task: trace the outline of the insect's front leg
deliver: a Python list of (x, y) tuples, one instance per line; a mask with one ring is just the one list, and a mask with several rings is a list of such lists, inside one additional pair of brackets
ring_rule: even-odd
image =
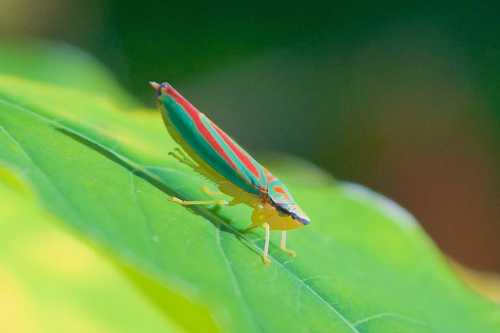
[(263, 226), (265, 230), (265, 238), (264, 249), (262, 257), (263, 262), (267, 266), (271, 264), (271, 261), (269, 257), (269, 251), (270, 231), (270, 227), (269, 223), (265, 222), (266, 216), (262, 207), (260, 206), (256, 206), (252, 214), (252, 224), (245, 230), (249, 230), (259, 226)]
[(264, 252), (262, 258), (265, 265), (268, 266), (271, 264), (271, 260), (269, 257), (269, 251), (270, 231), (270, 226), (268, 223), (264, 223), (263, 225), (265, 229), (265, 237)]

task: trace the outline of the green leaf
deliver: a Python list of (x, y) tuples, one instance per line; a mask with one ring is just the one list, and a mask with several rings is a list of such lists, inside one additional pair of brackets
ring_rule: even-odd
[[(272, 267), (263, 266), (260, 256), (263, 241), (261, 231), (245, 234), (241, 232), (249, 223), (250, 210), (245, 207), (208, 208), (204, 207), (185, 208), (169, 202), (168, 195), (189, 199), (203, 198), (202, 186), (210, 183), (168, 155), (175, 145), (164, 129), (158, 114), (147, 112), (126, 112), (110, 99), (69, 88), (5, 76), (0, 78), (0, 160), (9, 167), (20, 171), (48, 211), (121, 261), (148, 275), (157, 285), (152, 289), (152, 282), (140, 283), (145, 295), (179, 326), (188, 331), (263, 332), (498, 332), (500, 328), (500, 308), (468, 289), (451, 271), (441, 255), (412, 217), (393, 202), (358, 185), (334, 181), (311, 167), (291, 162), (277, 169), (314, 223), (289, 234), (289, 246), (299, 253), (297, 258), (289, 258), (278, 249), (278, 234), (273, 235), (271, 249)], [(157, 295), (164, 288), (168, 294)]]
[(0, 320), (2, 331), (19, 333), (80, 331), (81, 332), (136, 332), (140, 331), (159, 332), (179, 332), (183, 330), (154, 306), (137, 286), (137, 281), (143, 284), (151, 284), (145, 276), (106, 257), (76, 237), (64, 231), (60, 221), (43, 209), (27, 184), (12, 170), (0, 164), (0, 231)]

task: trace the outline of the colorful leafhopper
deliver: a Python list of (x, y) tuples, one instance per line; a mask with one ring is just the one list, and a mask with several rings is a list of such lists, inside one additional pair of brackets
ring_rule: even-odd
[[(222, 200), (188, 201), (172, 196), (171, 201), (184, 205), (228, 205), (245, 204), (253, 209), (251, 218), (252, 222), (248, 229), (262, 226), (265, 230), (265, 238), (263, 258), (265, 264), (269, 264), (269, 246), (270, 230), (282, 230), (280, 248), (291, 256), (295, 256), (294, 252), (286, 248), (286, 231), (292, 229), (299, 228), (310, 223), (310, 220), (295, 201), (284, 183), (274, 176), (204, 114), (200, 112), (186, 99), (169, 84), (163, 83), (150, 82), (157, 95), (157, 99), (165, 125), (173, 139), (183, 148), (171, 153), (185, 163), (215, 182), (221, 192), (232, 197), (232, 201), (228, 202)], [(218, 194), (204, 187), (205, 193), (213, 196)]]

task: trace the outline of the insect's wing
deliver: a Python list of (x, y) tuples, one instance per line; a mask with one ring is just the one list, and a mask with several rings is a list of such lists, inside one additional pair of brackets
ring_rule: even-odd
[(172, 87), (168, 86), (160, 98), (165, 108), (164, 117), (168, 129), (175, 128), (173, 135), (179, 143), (185, 143), (189, 151), (195, 152), (193, 158), (200, 159), (218, 173), (245, 191), (258, 195), (261, 189), (265, 189), (267, 184), (265, 168), (254, 159), (232, 139), (206, 116), (200, 112), (186, 99)]
[(245, 182), (256, 189), (267, 189), (267, 170), (259, 163), (246, 151), (227, 134), (208, 118), (204, 114), (200, 114), (200, 118), (203, 124), (207, 129), (211, 137), (209, 141), (213, 144), (214, 149), (224, 155), (224, 160), (228, 162), (229, 166), (240, 175)]

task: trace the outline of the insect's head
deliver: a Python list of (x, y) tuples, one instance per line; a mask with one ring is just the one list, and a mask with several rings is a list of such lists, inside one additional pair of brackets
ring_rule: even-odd
[(151, 86), (156, 92), (156, 97), (157, 101), (161, 107), (161, 109), (169, 113), (174, 110), (174, 112), (178, 110), (179, 100), (183, 99), (181, 95), (168, 83), (164, 82), (162, 84), (153, 81), (149, 82)]
[(169, 84), (165, 82), (161, 83), (162, 84), (152, 81), (149, 82), (149, 83), (152, 88), (156, 91), (156, 94), (158, 98), (160, 97), (164, 94), (168, 94), (169, 90), (169, 88), (171, 88), (170, 84)]
[(271, 204), (279, 213), (283, 214), (288, 215), (297, 221), (304, 225), (307, 225), (311, 223), (310, 219), (309, 218), (296, 203), (292, 203), (274, 202), (271, 198)]
[(278, 180), (275, 180), (271, 185), (268, 190), (267, 197), (270, 203), (279, 213), (283, 214), (288, 215), (297, 221), (305, 225), (310, 224), (310, 219), (302, 210), (294, 200), (291, 195), (291, 194), (284, 184)]
[(299, 214), (294, 205), (300, 210), (296, 204), (286, 205), (283, 203), (279, 203), (273, 202), (270, 198), (266, 198), (266, 200), (255, 207), (255, 209), (252, 214), (252, 220), (257, 224), (265, 222), (269, 224), (273, 229), (286, 230), (300, 228), (310, 223), (309, 219), (303, 212)]

